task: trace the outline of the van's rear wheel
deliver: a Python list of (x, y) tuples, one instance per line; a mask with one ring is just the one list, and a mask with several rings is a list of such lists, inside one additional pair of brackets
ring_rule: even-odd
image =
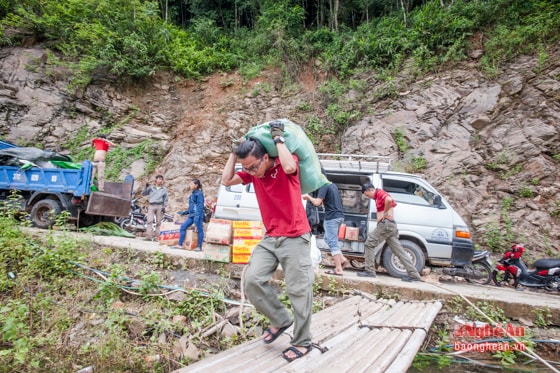
[[(383, 253), (383, 265), (391, 276), (396, 277), (406, 277), (408, 274), (404, 266), (400, 260), (392, 251), (389, 247), (386, 247)], [(400, 240), (401, 245), (405, 251), (405, 255), (407, 255), (419, 273), (423, 269), (425, 262), (423, 251), (416, 243), (408, 240)]]
[(61, 213), (62, 209), (60, 202), (55, 200), (47, 199), (36, 202), (33, 206), (30, 213), (32, 222), (36, 227), (46, 229), (53, 225), (56, 221), (56, 216)]

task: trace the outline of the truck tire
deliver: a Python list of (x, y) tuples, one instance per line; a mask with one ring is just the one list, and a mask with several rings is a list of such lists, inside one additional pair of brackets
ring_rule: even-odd
[[(383, 255), (383, 265), (391, 276), (400, 278), (408, 276), (406, 269), (397, 256), (394, 255), (391, 249), (387, 246), (384, 250)], [(423, 269), (425, 262), (423, 251), (416, 243), (408, 240), (399, 240), (405, 252), (411, 259), (414, 266), (419, 273)]]
[(56, 221), (56, 217), (62, 210), (60, 202), (56, 200), (48, 199), (44, 199), (46, 200), (41, 200), (34, 204), (31, 210), (31, 219), (33, 223), (36, 227), (45, 229), (51, 227)]
[(79, 219), (79, 227), (88, 227), (96, 224), (100, 222), (100, 220), (101, 220), (99, 216), (89, 215), (82, 211), (80, 214)]

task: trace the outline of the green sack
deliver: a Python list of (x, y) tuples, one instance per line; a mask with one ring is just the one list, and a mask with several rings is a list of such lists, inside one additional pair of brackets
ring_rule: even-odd
[[(328, 179), (321, 173), (321, 166), (319, 160), (312, 143), (300, 126), (286, 119), (279, 119), (284, 125), (284, 136), (286, 140), (286, 145), (292, 154), (294, 154), (298, 157), (300, 170), (299, 177), (302, 194), (310, 193), (329, 183)], [(251, 128), (244, 138), (253, 137), (259, 140), (265, 148), (268, 154), (272, 157), (278, 156), (276, 147), (270, 133), (270, 121)]]

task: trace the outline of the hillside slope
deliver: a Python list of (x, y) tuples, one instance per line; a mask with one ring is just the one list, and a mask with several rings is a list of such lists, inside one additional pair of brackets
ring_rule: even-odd
[[(377, 81), (373, 73), (355, 78), (354, 88), (336, 94), (320, 88), (325, 78), (310, 64), (296, 83), (286, 83), (277, 70), (266, 71), (257, 79), (246, 81), (235, 73), (216, 74), (199, 81), (185, 81), (172, 76), (159, 75), (150, 81), (124, 87), (105, 79), (99, 79), (82, 92), (69, 92), (65, 70), (47, 64), (44, 49), (0, 48), (0, 134), (2, 138), (22, 144), (40, 144), (44, 147), (68, 152), (68, 140), (85, 129), (92, 135), (104, 127), (113, 126), (108, 138), (129, 150), (148, 138), (152, 140), (150, 151), (144, 157), (133, 162), (123, 173), (130, 173), (138, 178), (137, 189), (157, 173), (163, 174), (171, 194), (170, 211), (183, 209), (188, 200), (188, 182), (192, 177), (201, 178), (207, 198), (215, 198), (221, 172), (230, 148), (230, 138), (242, 135), (253, 125), (277, 118), (288, 118), (304, 127), (313, 124), (313, 137), (319, 152), (390, 155), (398, 169), (411, 170), (418, 159), (427, 166), (419, 170), (463, 215), (472, 229), (476, 243), (503, 247), (515, 241), (528, 243), (530, 257), (559, 255), (560, 240), (560, 48), (556, 45), (545, 62), (531, 56), (524, 56), (500, 70), (495, 79), (490, 80), (477, 72), (474, 58), (450, 69), (419, 78), (403, 74), (388, 82)], [(350, 113), (360, 118), (339, 134), (330, 134), (335, 113)], [(150, 176), (142, 176), (151, 152), (163, 155), (163, 160)], [(81, 148), (89, 147), (89, 138), (82, 141)]]

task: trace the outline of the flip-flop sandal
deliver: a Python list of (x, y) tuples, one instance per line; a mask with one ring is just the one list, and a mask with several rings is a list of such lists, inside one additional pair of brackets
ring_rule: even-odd
[(338, 273), (332, 270), (328, 270), (324, 272), (326, 273), (325, 274), (329, 275), (342, 276), (344, 275), (342, 273)]
[[(308, 354), (312, 349), (312, 345), (308, 345), (310, 346), (301, 346), (306, 348), (306, 352), (302, 352), (299, 350), (294, 346), (292, 346), (288, 348), (282, 352), (282, 356), (289, 362), (291, 362), (304, 356)], [(293, 357), (289, 357), (286, 353), (290, 351), (292, 352), (297, 356)]]
[[(290, 321), (290, 324), (286, 326), (282, 327), (279, 328), (276, 333), (273, 333), (270, 328), (265, 329), (265, 333), (268, 333), (267, 337), (263, 338), (264, 343), (269, 344), (273, 342), (286, 330), (294, 323)], [(270, 339), (265, 339), (268, 337)]]

